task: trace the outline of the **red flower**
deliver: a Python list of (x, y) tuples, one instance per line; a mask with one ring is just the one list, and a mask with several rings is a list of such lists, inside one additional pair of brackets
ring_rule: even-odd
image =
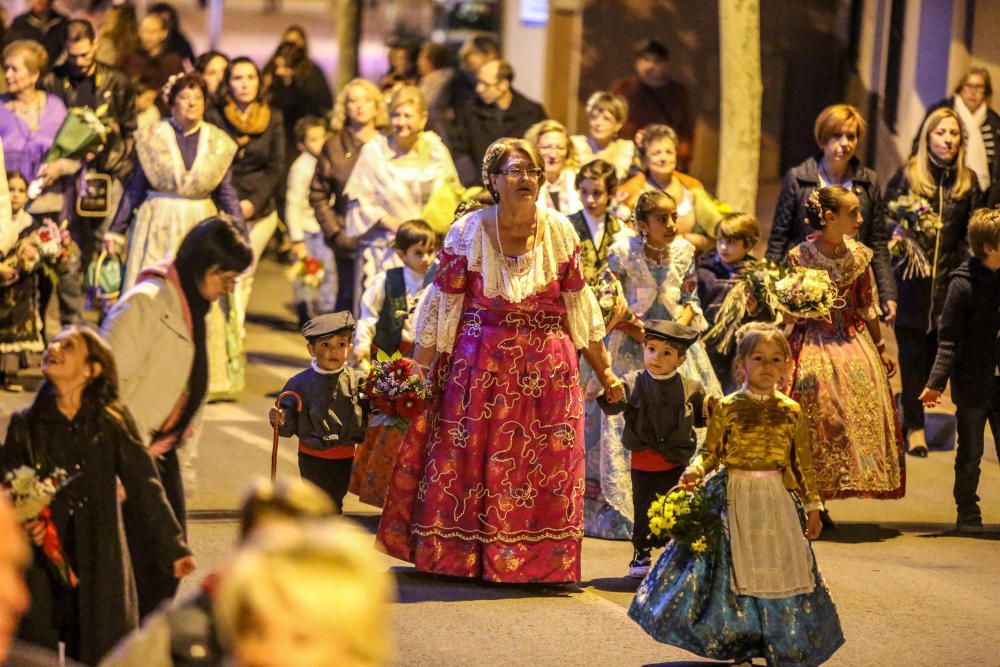
[(49, 561), (56, 567), (63, 584), (74, 589), (78, 584), (77, 577), (68, 563), (55, 527), (51, 519), (51, 509), (47, 506), (40, 513), (38, 519), (43, 522), (45, 529), (42, 547), (42, 551)]
[(323, 265), (321, 261), (314, 257), (307, 257), (304, 261), (303, 270), (306, 275), (314, 275), (323, 270)]
[(395, 411), (398, 416), (410, 422), (417, 417), (423, 412), (425, 404), (424, 400), (410, 393), (408, 393), (396, 399), (395, 404)]

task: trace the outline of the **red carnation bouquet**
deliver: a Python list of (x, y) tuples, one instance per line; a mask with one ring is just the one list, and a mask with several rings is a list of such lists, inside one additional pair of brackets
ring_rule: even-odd
[(44, 539), (41, 547), (44, 554), (56, 570), (63, 585), (73, 589), (78, 583), (77, 578), (70, 566), (51, 518), (50, 503), (58, 491), (65, 486), (69, 479), (66, 471), (60, 468), (54, 469), (48, 477), (43, 478), (39, 476), (36, 470), (28, 466), (21, 466), (8, 473), (0, 485), (0, 491), (6, 494), (14, 505), (16, 516), (21, 523), (38, 520), (44, 525)]
[(294, 264), (289, 271), (289, 277), (293, 280), (308, 288), (315, 289), (319, 288), (323, 281), (325, 276), (325, 270), (322, 261), (317, 258), (312, 256), (308, 256)]
[(362, 386), (362, 392), (369, 400), (373, 409), (377, 413), (372, 420), (373, 425), (385, 425), (405, 431), (410, 421), (422, 413), (431, 394), (430, 382), (423, 380), (417, 371), (415, 362), (397, 353), (390, 357), (379, 349), (368, 376)]

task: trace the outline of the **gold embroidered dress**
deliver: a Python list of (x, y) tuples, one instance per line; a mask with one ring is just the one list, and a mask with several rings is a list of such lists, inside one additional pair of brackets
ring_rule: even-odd
[(806, 241), (790, 251), (789, 262), (795, 265), (827, 271), (839, 291), (844, 306), (833, 309), (831, 322), (818, 319), (801, 320), (796, 324), (790, 339), (796, 359), (792, 396), (799, 402), (808, 417), (813, 458), (819, 492), (823, 500), (849, 497), (900, 498), (905, 492), (902, 446), (888, 376), (864, 321), (878, 316), (878, 302), (871, 267), (872, 251), (862, 244), (847, 240), (848, 251), (844, 257), (832, 259), (821, 254), (813, 241)]

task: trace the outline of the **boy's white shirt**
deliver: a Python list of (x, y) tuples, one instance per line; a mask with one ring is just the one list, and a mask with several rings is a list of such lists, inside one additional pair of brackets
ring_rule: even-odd
[[(379, 315), (384, 304), (385, 294), (386, 271), (377, 274), (362, 296), (360, 306), (360, 317), (356, 323), (354, 344), (355, 349), (368, 350), (372, 344)], [(403, 273), (407, 294), (410, 313), (403, 334), (403, 339), (412, 342), (414, 338), (413, 326), (415, 319), (413, 315), (414, 308), (424, 289), (425, 274), (420, 274), (404, 265)]]
[(309, 191), (311, 182), (314, 176), (318, 159), (306, 151), (302, 151), (291, 165), (287, 179), (285, 221), (288, 229), (289, 237), (292, 242), (301, 242), (304, 238), (304, 233), (321, 233), (321, 228), (316, 219), (314, 210), (309, 202)]

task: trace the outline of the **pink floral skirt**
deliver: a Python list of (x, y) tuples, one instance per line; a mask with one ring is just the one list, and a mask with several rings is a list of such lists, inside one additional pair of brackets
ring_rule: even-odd
[(466, 312), (452, 355), (440, 355), (435, 365), (436, 395), (425, 414), (412, 422), (399, 452), (378, 532), (378, 541), (389, 555), (414, 563), (419, 571), (502, 582), (576, 582), (580, 577), (584, 475), (583, 412), (576, 351), (565, 329), (563, 313), (473, 309)]

